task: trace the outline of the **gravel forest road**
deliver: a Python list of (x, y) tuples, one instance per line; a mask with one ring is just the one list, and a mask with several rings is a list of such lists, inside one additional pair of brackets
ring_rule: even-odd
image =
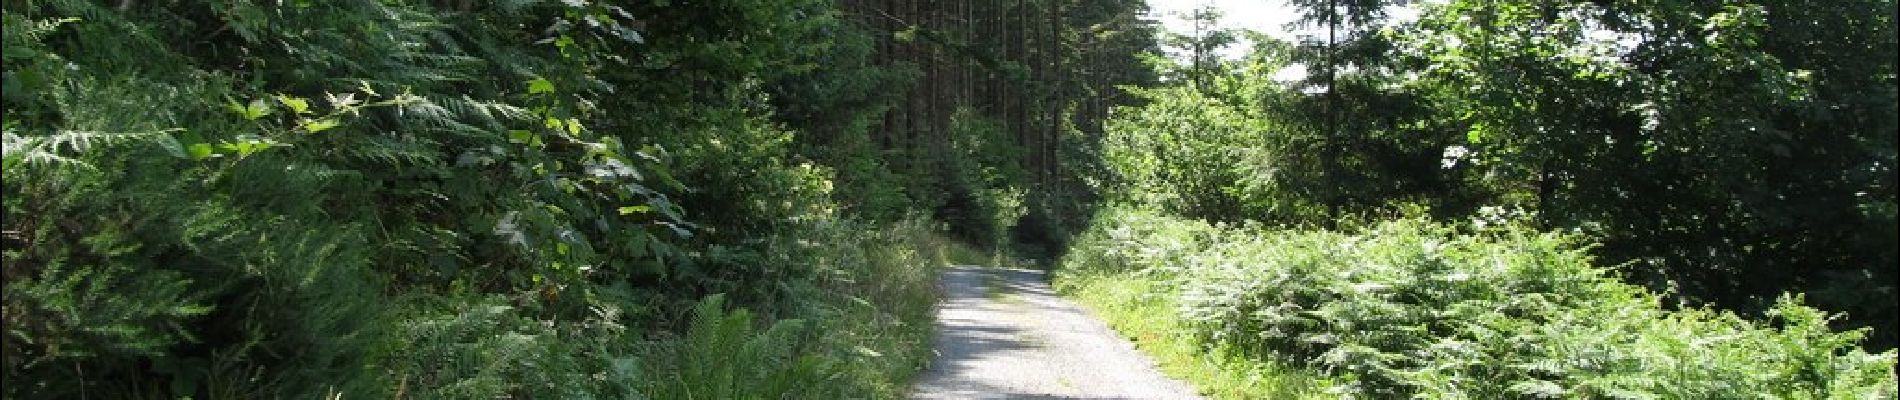
[(938, 355), (912, 388), (912, 399), (1200, 399), (1189, 385), (1161, 375), (1150, 360), (1090, 313), (1053, 292), (1043, 271), (957, 266), (947, 269), (940, 284), (945, 299), (938, 309), (935, 348)]

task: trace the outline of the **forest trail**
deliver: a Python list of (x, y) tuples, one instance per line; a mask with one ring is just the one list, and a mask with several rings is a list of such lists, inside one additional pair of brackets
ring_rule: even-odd
[(1131, 342), (1115, 334), (1106, 324), (1075, 304), (1054, 294), (1043, 271), (957, 266), (947, 269), (940, 284), (945, 296), (938, 309), (934, 359), (912, 389), (913, 399), (1199, 399), (1189, 385), (1161, 375), (1151, 360), (1137, 352)]

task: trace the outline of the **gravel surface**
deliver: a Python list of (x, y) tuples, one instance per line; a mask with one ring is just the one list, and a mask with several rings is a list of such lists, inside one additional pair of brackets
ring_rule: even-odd
[(937, 357), (911, 390), (914, 399), (1198, 399), (1192, 387), (1160, 374), (1152, 361), (1137, 352), (1131, 344), (1085, 310), (1053, 293), (1042, 271), (958, 266), (948, 269), (940, 284), (945, 296), (938, 310), (935, 346)]

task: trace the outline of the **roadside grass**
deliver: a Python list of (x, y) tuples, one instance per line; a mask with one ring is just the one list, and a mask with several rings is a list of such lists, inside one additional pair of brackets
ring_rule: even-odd
[(790, 398), (813, 399), (848, 398), (889, 399), (903, 398), (915, 377), (923, 370), (932, 354), (933, 311), (940, 295), (935, 286), (943, 266), (971, 261), (971, 254), (980, 254), (930, 228), (926, 221), (910, 220), (884, 226), (843, 225), (804, 232), (803, 238), (814, 244), (800, 259), (826, 272), (817, 280), (799, 283), (786, 301), (790, 305), (775, 315), (752, 315), (744, 309), (724, 310), (715, 298), (701, 305), (692, 331), (681, 337), (664, 339), (651, 343), (645, 356), (644, 394), (656, 399), (719, 398)]
[(1057, 275), (1057, 290), (1092, 311), (1117, 332), (1133, 341), (1138, 349), (1155, 360), (1164, 374), (1193, 384), (1202, 395), (1220, 399), (1333, 399), (1338, 397), (1324, 392), (1329, 378), (1273, 362), (1247, 358), (1221, 348), (1208, 348), (1186, 328), (1176, 312), (1175, 296), (1158, 281), (1131, 273)]
[(866, 254), (865, 269), (850, 281), (821, 285), (820, 303), (840, 312), (824, 319), (828, 321), (820, 335), (827, 351), (842, 362), (848, 380), (865, 390), (848, 396), (887, 399), (904, 398), (912, 382), (931, 359), (935, 307), (941, 295), (935, 287), (943, 267), (972, 261), (971, 254), (980, 254), (964, 244), (915, 223), (887, 231), (893, 241), (881, 243), (859, 243), (856, 250)]

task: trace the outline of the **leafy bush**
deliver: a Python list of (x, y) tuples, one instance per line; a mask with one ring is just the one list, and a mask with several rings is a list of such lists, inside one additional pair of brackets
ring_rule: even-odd
[(1783, 398), (1893, 398), (1895, 353), (1869, 354), (1856, 347), (1867, 330), (1833, 332), (1827, 326), (1832, 317), (1801, 304), (1799, 296), (1783, 297), (1767, 321), (1748, 320), (1725, 311), (1665, 308), (1656, 294), (1619, 281), (1595, 265), (1577, 238), (1518, 227), (1467, 228), (1408, 219), (1373, 224), (1358, 232), (1277, 231), (1248, 227), (1224, 227), (1116, 210), (1103, 215), (1065, 264), (1078, 270), (1072, 274), (1150, 274), (1163, 277), (1194, 332), (1204, 340), (1262, 358), (1299, 363), (1352, 378), (1337, 391), (1367, 395), (1490, 398), (1512, 397), (1737, 398), (1765, 395)]
[(399, 316), (399, 324), (374, 366), (394, 398), (492, 398), (542, 396), (571, 398), (593, 396), (626, 396), (637, 392), (637, 359), (632, 354), (632, 339), (610, 309), (582, 324), (557, 324), (535, 318), (503, 297), (489, 296), (442, 304)]
[(1299, 214), (1304, 204), (1250, 201), (1264, 193), (1252, 189), (1286, 180), (1285, 174), (1298, 173), (1300, 165), (1277, 165), (1270, 152), (1278, 151), (1269, 123), (1243, 108), (1230, 105), (1194, 89), (1182, 87), (1135, 91), (1150, 102), (1141, 107), (1120, 110), (1108, 123), (1103, 142), (1103, 158), (1118, 181), (1116, 194), (1136, 203), (1157, 205), (1167, 211), (1197, 218), (1223, 219), (1262, 215), (1272, 212)]
[[(720, 292), (766, 319), (837, 317), (825, 328), (850, 333), (797, 352), (829, 359), (867, 350), (913, 366), (919, 328), (891, 326), (928, 320), (930, 257), (930, 224), (892, 219), (876, 225), (843, 221), (828, 197), (832, 171), (794, 156), (791, 131), (772, 121), (758, 83), (777, 76), (783, 55), (825, 46), (803, 39), (842, 22), (801, 16), (833, 6), (827, 2), (730, 1), (684, 6), (582, 2), (386, 2), (359, 0), (267, 4), (254, 1), (102, 2), (6, 2), (3, 137), (4, 251), (4, 397), (57, 398), (91, 394), (195, 398), (637, 396), (646, 388), (637, 346), (697, 326), (679, 317), (706, 294)], [(904, 369), (845, 372), (843, 390), (888, 392)], [(748, 341), (755, 330), (725, 330)]]
[(967, 247), (947, 237), (937, 222), (914, 215), (883, 226), (843, 221), (814, 225), (799, 235), (806, 250), (803, 260), (818, 268), (809, 284), (794, 282), (788, 316), (813, 321), (814, 329), (825, 333), (817, 338), (815, 350), (841, 366), (842, 377), (836, 385), (843, 398), (897, 398), (906, 396), (910, 380), (934, 354), (931, 348), (932, 323), (938, 298), (936, 283), (940, 266), (974, 260), (952, 260), (957, 251)]
[[(1341, 215), (1388, 211), (1403, 203), (1456, 204), (1442, 178), (1451, 172), (1436, 168), (1444, 134), (1393, 125), (1390, 119), (1416, 111), (1411, 99), (1347, 100), (1356, 113), (1380, 117), (1352, 116), (1334, 130), (1326, 119), (1315, 120), (1317, 108), (1334, 107), (1273, 79), (1273, 71), (1281, 67), (1271, 54), (1284, 43), (1256, 37), (1261, 52), (1234, 67), (1244, 67), (1219, 78), (1216, 89), (1181, 86), (1141, 89), (1132, 92), (1147, 103), (1115, 110), (1101, 141), (1101, 157), (1109, 172), (1109, 198), (1149, 206), (1191, 218), (1232, 222), (1255, 220), (1285, 224), (1325, 225)], [(1390, 94), (1355, 81), (1344, 96), (1381, 97)]]
[(947, 134), (952, 137), (949, 152), (935, 151), (928, 159), (933, 161), (940, 180), (937, 184), (942, 202), (936, 209), (938, 218), (947, 224), (952, 235), (967, 242), (994, 248), (1008, 241), (1007, 230), (1025, 214), (1025, 173), (1016, 162), (1021, 156), (1022, 149), (1014, 145), (999, 122), (982, 116), (969, 109), (960, 109), (951, 116)]
[(928, 220), (912, 217), (881, 228), (842, 220), (804, 226), (792, 241), (777, 242), (791, 259), (814, 266), (813, 280), (781, 281), (789, 300), (771, 309), (725, 311), (723, 294), (695, 304), (692, 324), (683, 337), (664, 337), (647, 343), (642, 367), (642, 393), (654, 398), (899, 398), (905, 395), (908, 381), (930, 356), (930, 320), (937, 298), (935, 287), (938, 265), (945, 265), (952, 246)]
[(653, 387), (647, 393), (655, 398), (672, 399), (709, 398), (714, 399), (836, 398), (839, 386), (832, 382), (837, 379), (837, 367), (829, 360), (804, 351), (811, 338), (803, 320), (789, 319), (776, 321), (763, 332), (754, 332), (754, 314), (745, 310), (726, 311), (723, 296), (714, 295), (695, 306), (693, 325), (672, 354), (663, 354), (676, 358), (668, 364), (676, 368), (652, 372), (657, 375), (647, 380)]

